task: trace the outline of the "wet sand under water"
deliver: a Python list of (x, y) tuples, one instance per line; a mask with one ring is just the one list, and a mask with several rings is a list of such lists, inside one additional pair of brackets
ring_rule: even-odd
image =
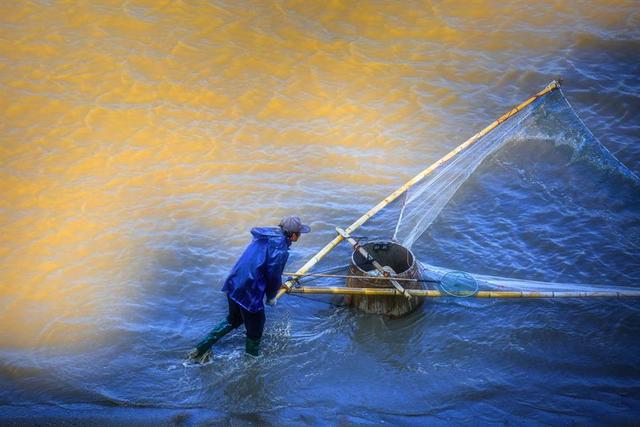
[[(634, 173), (640, 172), (640, 65), (640, 9), (635, 2), (543, 3), (299, 2), (35, 2), (5, 2), (0, 7), (0, 232), (0, 421), (27, 425), (33, 422), (146, 425), (218, 423), (325, 424), (504, 424), (634, 424), (640, 415), (640, 312), (637, 300), (499, 301), (447, 300), (430, 302), (407, 318), (392, 320), (355, 312), (326, 297), (320, 301), (287, 296), (268, 312), (263, 358), (246, 360), (240, 331), (221, 342), (211, 364), (194, 368), (181, 365), (186, 352), (227, 310), (220, 283), (248, 241), (251, 226), (275, 224), (283, 214), (298, 213), (315, 231), (294, 245), (288, 269), (293, 270), (334, 236), (334, 226), (346, 226), (410, 177), (558, 76), (565, 78), (564, 92), (595, 137)], [(637, 286), (640, 276), (638, 191), (618, 178), (572, 158), (568, 151), (510, 149), (478, 169), (414, 248), (419, 260), (444, 267), (520, 279)], [(349, 252), (342, 246), (327, 263), (345, 263)]]

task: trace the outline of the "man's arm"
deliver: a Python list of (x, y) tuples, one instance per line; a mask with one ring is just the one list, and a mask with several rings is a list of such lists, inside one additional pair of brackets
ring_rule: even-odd
[(288, 251), (280, 248), (274, 248), (269, 251), (267, 266), (267, 277), (266, 296), (268, 301), (273, 300), (282, 285), (282, 274), (289, 256)]

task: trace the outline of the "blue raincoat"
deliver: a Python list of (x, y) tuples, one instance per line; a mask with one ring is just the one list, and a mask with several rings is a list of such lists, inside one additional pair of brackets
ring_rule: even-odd
[(270, 299), (274, 298), (282, 283), (282, 274), (289, 255), (288, 250), (291, 242), (278, 227), (258, 227), (251, 230), (254, 239), (247, 247), (225, 280), (222, 290), (233, 300), (247, 310), (254, 313), (264, 309), (263, 299), (265, 295)]

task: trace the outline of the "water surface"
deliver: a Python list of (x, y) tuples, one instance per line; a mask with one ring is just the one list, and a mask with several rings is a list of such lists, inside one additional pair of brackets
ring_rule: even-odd
[[(275, 224), (284, 214), (297, 213), (315, 230), (294, 246), (290, 264), (293, 270), (334, 236), (334, 227), (349, 224), (403, 182), (556, 77), (565, 78), (564, 92), (595, 136), (634, 173), (640, 171), (640, 65), (640, 10), (636, 2), (538, 3), (398, 2), (333, 2), (115, 1), (91, 2), (20, 1), (0, 4), (0, 311), (0, 417), (7, 421), (46, 418), (61, 423), (77, 419), (141, 424), (259, 422), (305, 424), (505, 424), (635, 424), (640, 413), (640, 310), (636, 300), (498, 301), (444, 300), (429, 303), (405, 319), (391, 320), (355, 312), (328, 298), (317, 301), (288, 296), (268, 312), (263, 358), (246, 360), (241, 332), (221, 341), (212, 364), (195, 368), (181, 365), (185, 353), (227, 311), (220, 284), (248, 241), (251, 226)], [(520, 279), (637, 286), (640, 269), (637, 190), (598, 169), (572, 162), (567, 150), (528, 150), (518, 146), (490, 160), (466, 183), (415, 247), (421, 260), (445, 267)], [(347, 248), (340, 249), (330, 262), (346, 262)]]

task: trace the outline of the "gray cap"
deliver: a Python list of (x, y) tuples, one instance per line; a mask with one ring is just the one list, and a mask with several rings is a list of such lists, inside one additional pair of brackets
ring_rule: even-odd
[(292, 233), (309, 233), (311, 230), (309, 226), (303, 225), (299, 217), (295, 216), (286, 216), (282, 218), (279, 225), (285, 232)]

